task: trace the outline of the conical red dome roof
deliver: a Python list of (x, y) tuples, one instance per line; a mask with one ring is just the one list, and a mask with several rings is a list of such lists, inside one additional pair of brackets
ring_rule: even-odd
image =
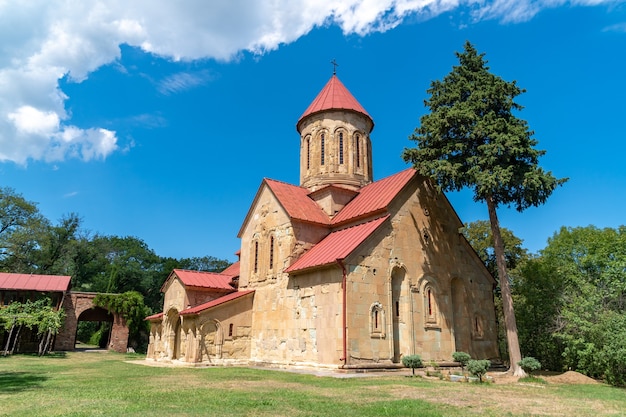
[(355, 111), (368, 117), (373, 122), (372, 118), (363, 107), (334, 74), (325, 86), (299, 119), (298, 124), (306, 117), (312, 114), (326, 110), (339, 109)]

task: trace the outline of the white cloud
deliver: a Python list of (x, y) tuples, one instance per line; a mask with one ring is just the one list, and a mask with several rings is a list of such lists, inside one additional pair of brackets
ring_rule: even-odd
[[(0, 160), (25, 164), (29, 160), (62, 161), (70, 156), (87, 160), (105, 158), (118, 149), (115, 132), (97, 127), (83, 129), (73, 126), (65, 107), (66, 95), (60, 90), (59, 80), (66, 75), (70, 81), (80, 82), (101, 66), (114, 62), (120, 57), (119, 44), (126, 43), (173, 60), (191, 60), (209, 58), (226, 61), (235, 58), (243, 51), (262, 54), (294, 41), (316, 27), (336, 24), (347, 34), (365, 35), (372, 32), (389, 30), (399, 25), (410, 15), (425, 19), (459, 8), (468, 8), (475, 20), (494, 19), (504, 22), (518, 22), (528, 20), (544, 9), (562, 6), (591, 6), (624, 2), (617, 0), (302, 0), (251, 1), (247, 0), (183, 0), (176, 2), (161, 0), (109, 0), (105, 1), (59, 0), (0, 1)], [(179, 73), (165, 80), (156, 87), (164, 94), (172, 94), (211, 81), (210, 74)]]

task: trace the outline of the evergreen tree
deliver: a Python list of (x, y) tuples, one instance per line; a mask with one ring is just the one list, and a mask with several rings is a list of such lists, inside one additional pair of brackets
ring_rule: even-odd
[(467, 187), (473, 189), (474, 201), (486, 202), (494, 241), (494, 248), (501, 290), (511, 369), (515, 375), (524, 376), (524, 370), (517, 364), (521, 359), (516, 323), (506, 265), (504, 246), (496, 210), (500, 205), (513, 206), (519, 211), (543, 204), (556, 187), (564, 183), (567, 179), (558, 179), (538, 166), (538, 160), (545, 152), (534, 148), (538, 143), (529, 129), (527, 122), (516, 117), (513, 113), (523, 108), (513, 100), (524, 91), (514, 82), (508, 82), (490, 72), (483, 54), (479, 54), (470, 42), (466, 42), (462, 53), (456, 53), (460, 63), (441, 81), (433, 81), (427, 91), (431, 98), (424, 102), (431, 112), (421, 117), (419, 125), (410, 139), (417, 143), (417, 148), (405, 149), (403, 156), (406, 162), (411, 162), (420, 173), (433, 179), (441, 191), (457, 191)]

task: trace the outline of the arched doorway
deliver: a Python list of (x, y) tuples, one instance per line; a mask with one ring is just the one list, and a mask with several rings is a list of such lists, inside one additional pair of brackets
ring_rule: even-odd
[(78, 315), (74, 348), (84, 349), (105, 348), (109, 345), (114, 320), (114, 316), (107, 310), (101, 307), (93, 307), (83, 311)]
[(213, 359), (222, 359), (222, 348), (224, 339), (222, 326), (218, 320), (210, 320), (202, 325), (201, 330), (201, 352), (202, 358), (200, 359), (210, 361)]
[(471, 332), (470, 334), (471, 324), (468, 309), (464, 285), (462, 280), (458, 278), (454, 278), (451, 283), (452, 314), (453, 324), (452, 328), (454, 335), (455, 349), (456, 351), (469, 353)]
[(394, 268), (391, 275), (391, 305), (393, 352), (392, 362), (399, 363), (404, 349), (408, 346), (408, 335), (407, 324), (409, 320), (409, 312), (407, 306), (409, 300), (407, 283), (405, 277), (406, 274), (404, 268)]
[(164, 328), (165, 348), (167, 354), (167, 358), (171, 360), (178, 359), (180, 352), (180, 320), (178, 310), (171, 308), (167, 314)]

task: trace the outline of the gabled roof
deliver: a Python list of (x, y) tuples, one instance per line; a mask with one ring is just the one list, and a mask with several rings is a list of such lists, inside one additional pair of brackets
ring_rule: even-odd
[(181, 310), (180, 315), (189, 315), (196, 314), (214, 307), (250, 294), (255, 292), (252, 290), (248, 290), (246, 291), (240, 291), (229, 294), (216, 299), (182, 311)]
[(232, 264), (221, 272), (220, 274), (223, 275), (228, 275), (234, 277), (239, 277), (240, 275), (240, 261), (236, 261), (236, 262)]
[(9, 273), (0, 273), (0, 289), (5, 290), (26, 290), (44, 292), (61, 292), (68, 291), (70, 287), (71, 276), (42, 275)]
[(351, 227), (337, 231), (331, 233), (302, 256), (289, 267), (284, 271), (290, 273), (328, 265), (335, 263), (337, 259), (344, 259), (348, 256), (376, 230), (390, 216), (388, 215), (374, 220)]
[(372, 215), (378, 212), (384, 212), (390, 203), (417, 173), (414, 168), (410, 168), (393, 175), (369, 184), (362, 188), (357, 196), (351, 201), (333, 218), (332, 222), (333, 226), (359, 219)]
[(324, 87), (298, 120), (298, 124), (306, 117), (312, 114), (327, 110), (341, 109), (342, 110), (349, 110), (363, 114), (372, 120), (371, 116), (367, 112), (363, 107), (334, 74)]
[(319, 205), (308, 196), (309, 190), (302, 187), (293, 185), (279, 181), (265, 178), (260, 186), (238, 234), (240, 238), (244, 229), (249, 220), (264, 187), (267, 186), (274, 195), (290, 219), (315, 224), (323, 225), (327, 226), (330, 225), (330, 220)]
[(144, 319), (144, 321), (155, 321), (162, 318), (164, 315), (164, 313), (162, 312), (160, 313), (159, 313), (149, 316)]
[(221, 291), (234, 291), (234, 288), (230, 284), (234, 276), (221, 273), (216, 273), (201, 271), (197, 271), (178, 269), (174, 269), (170, 274), (160, 290), (164, 291), (166, 284), (176, 275), (187, 288), (203, 288)]

